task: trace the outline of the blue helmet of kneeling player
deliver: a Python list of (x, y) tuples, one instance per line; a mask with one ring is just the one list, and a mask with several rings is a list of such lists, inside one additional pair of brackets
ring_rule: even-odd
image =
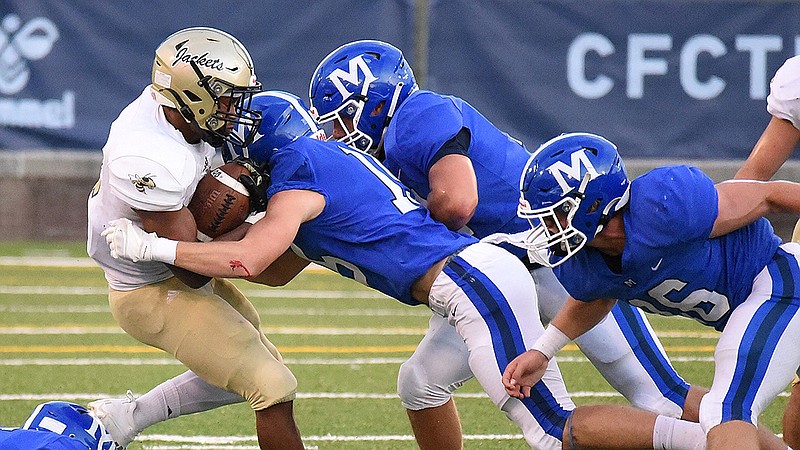
[(614, 144), (600, 136), (587, 133), (570, 133), (561, 135), (546, 142), (531, 155), (523, 171), (520, 182), (520, 198), (517, 215), (530, 221), (532, 230), (525, 240), (531, 259), (546, 266), (555, 267), (573, 255), (600, 233), (613, 214), (627, 204), (628, 198), (629, 181), (622, 161)]
[(22, 428), (30, 430), (47, 431), (62, 435), (67, 436), (82, 443), (89, 450), (110, 450), (115, 447), (113, 440), (99, 420), (83, 406), (69, 402), (59, 401), (53, 401), (38, 405), (28, 418)]
[(349, 146), (375, 155), (380, 148), (384, 132), (399, 105), (417, 88), (413, 72), (400, 50), (385, 42), (373, 40), (361, 40), (342, 45), (321, 60), (312, 77), (309, 90), (312, 112), (320, 124), (337, 123), (344, 134), (335, 138)]
[[(252, 161), (262, 169), (273, 153), (282, 147), (292, 142), (301, 136), (309, 136), (318, 139), (325, 139), (325, 134), (312, 117), (303, 101), (296, 95), (281, 91), (265, 91), (253, 96), (251, 103), (251, 109), (261, 114), (261, 120), (258, 130), (254, 134), (252, 143), (245, 147), (228, 143), (222, 151), (223, 159), (228, 162), (238, 158), (245, 158)], [(241, 132), (237, 126), (234, 132)]]

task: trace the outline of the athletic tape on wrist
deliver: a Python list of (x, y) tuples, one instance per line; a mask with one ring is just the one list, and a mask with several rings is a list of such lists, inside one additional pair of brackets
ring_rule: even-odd
[(531, 349), (539, 351), (544, 354), (547, 358), (549, 360), (562, 348), (572, 340), (552, 324), (546, 328), (544, 332), (533, 345)]
[(158, 261), (173, 265), (175, 263), (178, 241), (176, 241), (164, 238), (156, 238), (152, 246), (152, 260)]

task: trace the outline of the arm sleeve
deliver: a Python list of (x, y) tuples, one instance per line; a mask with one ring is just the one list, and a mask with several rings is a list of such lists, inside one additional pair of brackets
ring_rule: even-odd
[(770, 93), (767, 99), (767, 109), (770, 114), (776, 117), (790, 121), (796, 129), (800, 129), (800, 55), (787, 60), (778, 70), (770, 83)]

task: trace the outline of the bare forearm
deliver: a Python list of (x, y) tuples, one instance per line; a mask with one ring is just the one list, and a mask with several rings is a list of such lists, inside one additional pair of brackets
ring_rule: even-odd
[(773, 117), (762, 134), (745, 163), (735, 175), (736, 179), (768, 180), (773, 177), (784, 162), (791, 156), (800, 140), (800, 132), (790, 121)]
[(551, 322), (551, 325), (556, 327), (570, 339), (575, 339), (592, 328), (603, 319), (614, 306), (616, 301), (612, 299), (602, 299), (589, 302), (582, 302), (570, 297)]
[(268, 249), (256, 249), (241, 240), (235, 242), (220, 242), (198, 243), (180, 242), (177, 247), (175, 265), (194, 272), (213, 277), (240, 278), (247, 277), (258, 274), (280, 255), (269, 256)]
[(711, 237), (720, 236), (745, 226), (770, 213), (787, 213), (800, 215), (800, 184), (786, 181), (765, 182), (742, 180), (731, 180), (717, 184), (717, 188), (719, 200), (718, 209), (718, 215), (711, 233)]

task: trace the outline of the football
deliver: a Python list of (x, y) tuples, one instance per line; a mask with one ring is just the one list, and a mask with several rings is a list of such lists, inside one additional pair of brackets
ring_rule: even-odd
[(201, 178), (188, 207), (194, 217), (198, 231), (198, 237), (202, 240), (206, 238), (214, 238), (230, 231), (241, 225), (248, 216), (250, 209), (249, 193), (243, 184), (237, 180), (242, 174), (250, 175), (248, 169), (237, 163), (228, 163), (212, 170)]

